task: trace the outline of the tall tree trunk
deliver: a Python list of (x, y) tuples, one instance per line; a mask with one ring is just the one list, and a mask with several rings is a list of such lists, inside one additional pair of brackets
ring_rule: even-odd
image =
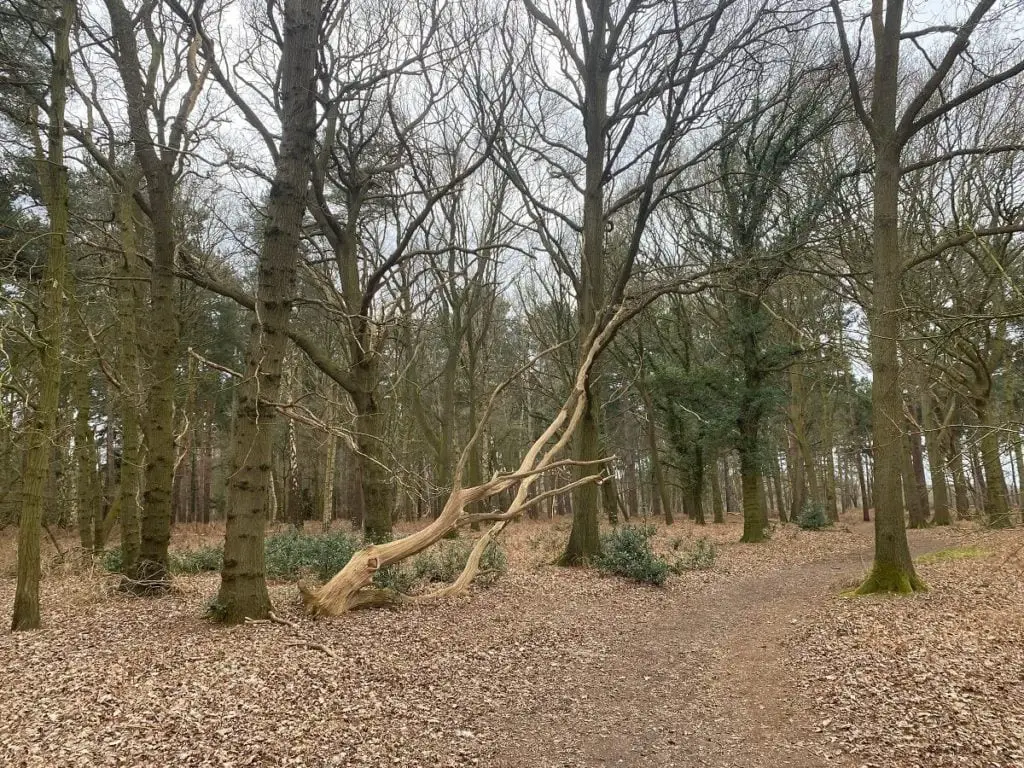
[[(918, 496), (919, 506), (922, 512), (922, 518), (920, 527), (927, 523), (929, 510), (929, 498), (926, 478), (925, 474), (920, 425), (922, 423), (919, 410), (915, 415), (917, 423), (912, 420), (908, 424), (910, 443), (910, 453), (912, 461), (914, 484), (913, 486)], [(916, 407), (911, 410), (917, 411)]]
[(723, 459), (723, 473), (722, 478), (724, 493), (725, 510), (726, 514), (730, 514), (734, 513), (734, 506), (732, 485), (730, 467), (730, 459), (727, 452)]
[(987, 403), (975, 405), (981, 427), (980, 450), (986, 490), (985, 499), (985, 511), (988, 524), (993, 527), (1000, 528), (1012, 527), (1013, 523), (1010, 511), (999, 442), (999, 430), (991, 415), (992, 410)]
[(283, 42), (280, 76), (282, 127), (279, 153), (267, 205), (267, 224), (259, 262), (257, 308), (246, 352), (246, 374), (239, 386), (229, 478), (224, 559), (217, 602), (217, 617), (229, 623), (240, 623), (246, 618), (266, 618), (271, 608), (265, 580), (264, 541), (272, 459), (272, 448), (286, 339), (299, 253), (302, 223), (313, 158), (315, 134), (315, 73), (321, 0), (285, 0)]
[(899, 242), (899, 192), (901, 148), (894, 135), (899, 47), (898, 33), (895, 40), (886, 38), (882, 49), (876, 51), (876, 80), (872, 112), (883, 121), (874, 140), (875, 150), (873, 233), (873, 288), (869, 319), (870, 328), (869, 345), (872, 373), (875, 528), (875, 554), (871, 574), (858, 591), (862, 593), (879, 592), (910, 592), (924, 587), (917, 577), (907, 539), (901, 493), (901, 454), (904, 449), (903, 429), (904, 417), (899, 371), (901, 257)]
[(725, 523), (725, 518), (720, 477), (720, 463), (717, 457), (711, 462), (711, 487), (713, 514), (713, 522), (718, 524)]
[(338, 447), (338, 438), (331, 432), (327, 436), (324, 449), (325, 453), (325, 466), (323, 482), (323, 502), (321, 518), (321, 525), (323, 532), (329, 531), (333, 519), (336, 472), (336, 462)]
[(168, 552), (173, 512), (173, 485), (175, 454), (173, 414), (178, 351), (178, 314), (175, 270), (176, 244), (174, 225), (174, 153), (153, 139), (149, 119), (150, 93), (143, 79), (146, 70), (140, 62), (134, 18), (121, 0), (106, 0), (116, 54), (115, 58), (125, 91), (129, 130), (136, 157), (145, 179), (152, 233), (153, 256), (150, 271), (150, 301), (148, 323), (145, 336), (149, 371), (146, 414), (142, 424), (147, 446), (139, 558), (132, 574), (134, 590), (140, 593), (161, 593), (169, 587)]
[(798, 521), (807, 501), (807, 491), (804, 479), (804, 464), (800, 448), (794, 435), (791, 432), (788, 436), (789, 449), (787, 453), (787, 467), (789, 476), (791, 492), (789, 517), (793, 521)]
[(1017, 469), (1018, 485), (1017, 507), (1022, 517), (1022, 522), (1024, 522), (1024, 450), (1022, 450), (1022, 444), (1019, 434), (1013, 440), (1012, 444), (1015, 464)]
[[(657, 426), (653, 403), (649, 391), (643, 381), (639, 381), (638, 385), (647, 418), (645, 433), (656, 497), (659, 501), (666, 525), (672, 525), (674, 521), (667, 487), (657, 442)], [(717, 487), (717, 465), (715, 474), (714, 487)], [(716, 523), (720, 514), (720, 509), (716, 509)], [(719, 492), (719, 507), (721, 502)]]
[(37, 629), (40, 624), (40, 543), (44, 494), (51, 468), (50, 460), (56, 432), (62, 365), (61, 359), (64, 316), (64, 296), (67, 269), (68, 197), (67, 169), (64, 163), (64, 123), (67, 89), (70, 76), (70, 33), (76, 12), (75, 0), (63, 0), (54, 20), (54, 42), (50, 86), (47, 145), (45, 152), (37, 146), (37, 163), (39, 179), (44, 192), (49, 222), (47, 258), (43, 276), (42, 292), (36, 312), (41, 359), (38, 399), (29, 420), (22, 486), (18, 538), (17, 577), (12, 619), (12, 631)]
[(864, 460), (863, 451), (858, 451), (856, 459), (861, 500), (862, 518), (864, 522), (870, 522), (871, 518), (867, 485), (865, 473)]
[(392, 509), (394, 502), (393, 485), (387, 466), (385, 423), (384, 415), (379, 409), (376, 397), (364, 390), (355, 400), (356, 410), (355, 429), (358, 449), (357, 458), (361, 483), (361, 494), (363, 506), (363, 534), (368, 541), (379, 543), (390, 540), (392, 529)]
[[(607, 102), (611, 63), (606, 48), (610, 26), (607, 7), (603, 3), (591, 8), (594, 13), (591, 29), (584, 32), (587, 64), (583, 79), (584, 101), (583, 128), (586, 149), (584, 175), (582, 244), (577, 297), (578, 340), (581, 347), (604, 310), (605, 234), (605, 172), (607, 137)], [(559, 561), (562, 566), (586, 565), (601, 553), (598, 517), (598, 488), (587, 482), (573, 493), (573, 522), (566, 548)], [(601, 441), (599, 425), (601, 404), (599, 400), (598, 371), (595, 367), (588, 372), (585, 411), (575, 437), (575, 458), (583, 463), (600, 460)], [(593, 468), (581, 464), (576, 475), (578, 479), (586, 476)]]
[[(88, 353), (89, 346), (88, 337), (81, 318), (75, 317), (73, 297), (69, 302), (72, 307), (72, 315), (69, 319), (70, 331), (69, 335), (82, 356), (74, 365), (71, 372), (71, 398), (76, 411), (74, 432), (78, 521), (80, 543), (84, 554), (96, 554), (102, 551), (105, 541), (105, 518), (102, 500), (101, 480), (98, 467), (98, 455), (92, 423), (92, 395), (89, 376), (93, 359)], [(112, 464), (113, 456), (108, 451), (108, 464)], [(112, 431), (112, 422), (107, 423), (108, 434)]]
[(952, 426), (948, 429), (946, 448), (946, 462), (952, 478), (956, 511), (958, 519), (965, 520), (971, 518), (971, 511), (967, 485), (964, 468), (964, 459), (962, 447), (962, 437), (960, 427)]
[(913, 441), (911, 436), (908, 432), (904, 437), (905, 450), (902, 454), (902, 479), (904, 503), (908, 513), (910, 528), (921, 528), (925, 526), (927, 519), (927, 508), (922, 506), (914, 465), (913, 450)]
[(828, 517), (831, 522), (837, 522), (839, 518), (837, 507), (836, 472), (834, 453), (834, 449), (829, 438), (825, 454), (825, 460), (823, 465), (825, 493), (825, 500)]
[(932, 498), (934, 514), (933, 521), (935, 525), (950, 525), (951, 521), (945, 473), (945, 460), (942, 449), (943, 438), (941, 421), (931, 393), (926, 388), (923, 392), (921, 413), (922, 423), (925, 428), (925, 441), (932, 488)]
[(771, 469), (771, 480), (773, 484), (777, 509), (780, 522), (784, 523), (788, 522), (788, 519), (781, 475), (781, 470), (777, 451), (773, 451)]

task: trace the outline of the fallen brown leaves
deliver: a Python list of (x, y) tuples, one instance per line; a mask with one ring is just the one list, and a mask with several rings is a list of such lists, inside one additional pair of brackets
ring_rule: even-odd
[[(217, 591), (216, 576), (181, 577), (173, 594), (144, 602), (115, 592), (102, 574), (52, 571), (44, 586), (44, 630), (0, 638), (0, 766), (27, 766), (483, 766), (587, 768), (594, 765), (754, 767), (844, 765), (847, 751), (860, 763), (893, 766), (1014, 765), (1009, 734), (1020, 733), (1020, 647), (1010, 642), (1021, 627), (1006, 613), (1020, 604), (1018, 571), (995, 554), (978, 570), (979, 561), (943, 562), (922, 570), (936, 591), (908, 601), (828, 599), (867, 567), (871, 527), (854, 524), (818, 535), (784, 527), (765, 545), (741, 545), (736, 522), (723, 526), (678, 525), (658, 532), (656, 547), (670, 557), (704, 536), (717, 543), (719, 557), (713, 569), (673, 576), (664, 590), (640, 587), (590, 572), (551, 567), (567, 532), (547, 523), (524, 523), (508, 530), (510, 573), (495, 586), (435, 604), (346, 615), (342, 620), (312, 620), (297, 607), (294, 584), (272, 587), (278, 621), (223, 629), (200, 618), (205, 604)], [(930, 548), (957, 542), (962, 533), (926, 531)], [(10, 606), (14, 582), (0, 578), (0, 606)], [(1001, 751), (986, 764), (983, 734)], [(958, 692), (962, 714), (944, 697), (950, 688)], [(895, 728), (886, 736), (884, 725), (907, 721), (913, 729)], [(805, 679), (807, 696), (794, 695), (798, 679)], [(886, 678), (893, 658), (901, 674)]]
[(961, 532), (957, 546), (981, 550), (981, 554), (958, 559), (922, 557), (917, 569), (932, 591), (910, 597), (838, 597), (817, 612), (807, 630), (793, 645), (794, 657), (817, 709), (817, 727), (843, 751), (855, 757), (859, 765), (898, 768), (962, 766), (1001, 768), (1024, 767), (1024, 568), (1019, 556), (1024, 539), (1020, 531), (1002, 532)]

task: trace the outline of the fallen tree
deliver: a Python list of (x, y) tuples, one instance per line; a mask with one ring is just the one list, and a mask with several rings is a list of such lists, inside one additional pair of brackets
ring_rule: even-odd
[[(465, 591), (479, 573), (481, 556), (504, 528), (542, 500), (570, 491), (585, 484), (602, 482), (603, 474), (600, 468), (610, 457), (584, 462), (559, 458), (568, 446), (586, 410), (589, 378), (596, 359), (622, 325), (651, 301), (653, 294), (641, 301), (621, 305), (593, 330), (584, 345), (572, 388), (559, 411), (544, 431), (531, 445), (515, 471), (494, 474), (486, 483), (462, 488), (463, 474), (473, 447), (480, 438), (498, 397), (512, 379), (496, 388), (474, 433), (463, 450), (453, 474), (452, 489), (440, 515), (422, 530), (395, 541), (370, 545), (356, 552), (344, 568), (322, 586), (314, 589), (300, 582), (299, 587), (306, 608), (317, 615), (336, 616), (354, 609), (433, 600)], [(461, 573), (453, 583), (422, 595), (410, 596), (373, 586), (373, 576), (381, 569), (424, 551), (461, 527), (484, 522), (492, 523), (491, 527), (477, 540)], [(565, 466), (593, 466), (597, 470), (557, 489), (530, 496), (531, 487), (542, 473)], [(511, 488), (517, 488), (512, 501), (503, 511), (471, 513), (466, 510)]]

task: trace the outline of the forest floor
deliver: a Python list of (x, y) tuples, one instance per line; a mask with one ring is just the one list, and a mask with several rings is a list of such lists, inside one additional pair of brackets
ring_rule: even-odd
[[(179, 578), (174, 594), (142, 603), (113, 591), (109, 577), (50, 568), (44, 591), (44, 628), (38, 632), (0, 635), (0, 766), (493, 766), (497, 768), (628, 766), (694, 768), (1024, 766), (1024, 530), (993, 532), (967, 526), (909, 532), (921, 574), (934, 589), (909, 598), (847, 596), (871, 563), (871, 526), (849, 518), (831, 530), (814, 533), (783, 526), (763, 545), (740, 545), (738, 524), (700, 528), (685, 523), (659, 532), (659, 548), (685, 550), (700, 536), (716, 542), (719, 556), (713, 569), (672, 576), (664, 589), (641, 587), (591, 572), (549, 566), (566, 537), (567, 522), (517, 524), (508, 531), (509, 573), (495, 585), (445, 602), (317, 621), (302, 615), (290, 583), (272, 588), (279, 613), (297, 624), (218, 627), (201, 618), (205, 603), (216, 592), (216, 575)], [(0, 609), (8, 616), (14, 592), (9, 531), (0, 538)], [(192, 545), (209, 533), (179, 532)]]

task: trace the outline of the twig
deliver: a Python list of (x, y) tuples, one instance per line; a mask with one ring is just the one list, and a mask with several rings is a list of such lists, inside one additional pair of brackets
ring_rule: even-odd
[(66, 553), (61, 548), (53, 532), (48, 523), (44, 523), (43, 527), (56, 550), (58, 554), (60, 561), (63, 562), (66, 560)]
[(267, 619), (253, 619), (249, 617), (244, 617), (244, 624), (264, 624), (273, 623), (289, 627), (294, 630), (299, 630), (299, 625), (289, 620), (279, 617), (275, 613), (270, 612)]
[(337, 658), (336, 653), (324, 644), (301, 640), (285, 643), (286, 647), (302, 647), (321, 651), (332, 658)]

